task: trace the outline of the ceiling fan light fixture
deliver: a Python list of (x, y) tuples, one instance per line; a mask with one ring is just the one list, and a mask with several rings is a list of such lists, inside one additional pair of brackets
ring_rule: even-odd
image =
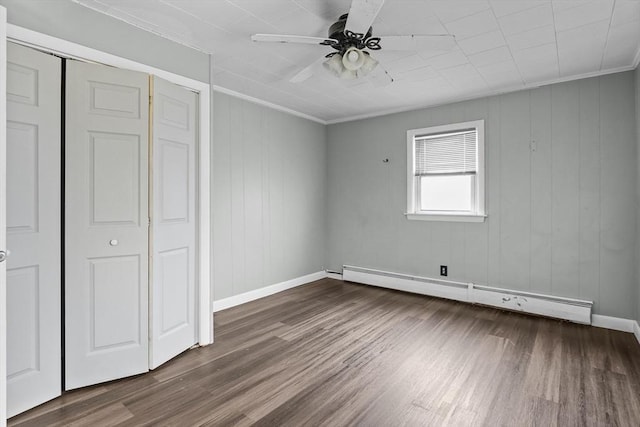
[[(323, 63), (324, 68), (340, 79), (355, 79), (370, 76), (372, 82), (380, 77), (380, 81), (388, 84), (394, 81), (388, 72), (378, 65), (378, 61), (370, 56), (370, 52), (374, 52), (382, 49), (384, 44), (385, 49), (400, 51), (451, 50), (457, 46), (455, 36), (450, 34), (417, 34), (382, 36), (374, 36), (372, 25), (386, 0), (348, 0), (351, 4), (348, 12), (341, 15), (328, 29), (327, 37), (318, 37), (294, 35), (262, 34), (255, 34), (251, 36), (252, 40), (258, 42), (270, 42), (306, 44), (328, 47), (334, 50), (323, 58), (319, 58), (289, 79), (290, 83), (298, 83), (306, 80), (312, 76), (319, 63)], [(379, 70), (373, 74), (374, 69)]]
[(344, 67), (348, 70), (355, 71), (361, 68), (365, 61), (365, 53), (361, 50), (354, 47), (349, 47), (346, 51), (342, 57), (342, 63)]
[(364, 57), (363, 65), (358, 69), (358, 75), (361, 76), (365, 76), (375, 69), (378, 64), (378, 61), (370, 56), (369, 54), (365, 52)]
[(323, 62), (324, 68), (328, 70), (338, 77), (340, 77), (345, 68), (342, 61), (342, 55), (338, 54), (333, 54), (330, 58)]

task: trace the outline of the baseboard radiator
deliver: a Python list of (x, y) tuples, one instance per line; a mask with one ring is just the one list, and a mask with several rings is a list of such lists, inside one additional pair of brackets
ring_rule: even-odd
[(510, 310), (557, 318), (583, 324), (591, 324), (591, 314), (593, 302), (589, 301), (520, 291), (446, 280), (415, 276), (372, 269), (345, 265), (343, 269), (343, 280), (358, 283), (398, 290), (443, 298), (476, 304), (480, 304)]

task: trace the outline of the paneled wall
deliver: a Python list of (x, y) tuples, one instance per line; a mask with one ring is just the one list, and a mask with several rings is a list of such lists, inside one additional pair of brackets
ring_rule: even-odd
[[(635, 246), (637, 169), (634, 85), (634, 73), (628, 72), (555, 85), (498, 96), (329, 126), (328, 135), (328, 268), (338, 269), (347, 264), (430, 277), (438, 277), (440, 265), (449, 265), (449, 279), (570, 297), (594, 300), (596, 313), (631, 318), (636, 313)], [(484, 118), (486, 129), (486, 202), (488, 217), (484, 223), (463, 223), (408, 221), (403, 214), (406, 208), (406, 130)]]
[[(640, 253), (634, 249), (640, 237), (640, 180), (637, 170), (640, 141), (640, 71), (631, 72), (543, 87), (538, 89), (337, 125), (323, 126), (215, 92), (214, 97), (212, 194), (214, 299), (220, 299), (326, 268), (339, 269), (345, 263), (435, 277), (441, 264), (448, 265), (451, 279), (595, 300), (595, 312), (640, 319)], [(487, 220), (483, 225), (408, 221), (404, 218), (406, 177), (405, 131), (410, 128), (485, 118), (487, 137)], [(209, 57), (66, 0), (0, 0), (8, 9), (8, 22), (204, 81), (209, 81)]]
[(214, 91), (212, 170), (213, 260), (214, 301), (277, 283), (324, 269), (326, 221), (326, 130), (325, 126)]

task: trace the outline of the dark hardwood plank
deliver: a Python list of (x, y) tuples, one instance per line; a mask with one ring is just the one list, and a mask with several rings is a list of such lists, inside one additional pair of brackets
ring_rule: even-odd
[(190, 426), (295, 426), (308, 425), (417, 426), (442, 425), (465, 426), (537, 426), (640, 425), (640, 344), (629, 334), (428, 297), (325, 279), (215, 314), (215, 345), (189, 350), (158, 369), (147, 374), (77, 390), (11, 419), (9, 426), (139, 426), (143, 425)]

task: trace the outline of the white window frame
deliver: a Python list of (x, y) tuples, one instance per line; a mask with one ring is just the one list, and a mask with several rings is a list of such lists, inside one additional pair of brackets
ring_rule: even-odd
[[(485, 187), (484, 120), (473, 121), (450, 124), (410, 130), (407, 131), (407, 208), (406, 217), (410, 220), (445, 221), (456, 222), (483, 222), (486, 217), (485, 210)], [(475, 177), (475, 190), (472, 195), (472, 201), (474, 207), (471, 212), (448, 211), (418, 211), (418, 198), (415, 171), (415, 138), (419, 136), (434, 134), (455, 132), (469, 129), (475, 129), (477, 133), (477, 169)]]

